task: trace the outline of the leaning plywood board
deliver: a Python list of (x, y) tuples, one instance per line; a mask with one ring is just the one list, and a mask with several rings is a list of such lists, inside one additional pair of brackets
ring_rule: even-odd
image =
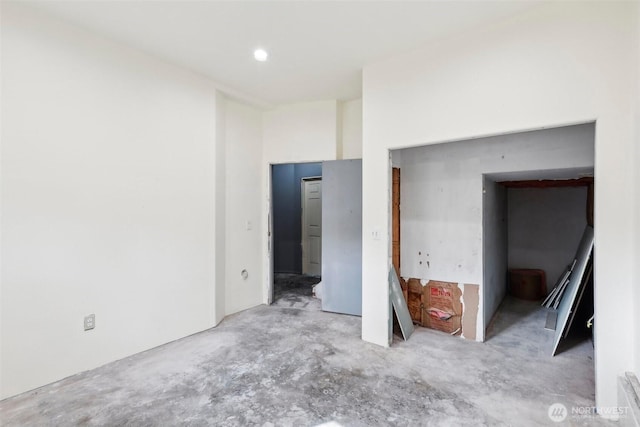
[(594, 237), (593, 228), (587, 225), (578, 248), (575, 259), (577, 260), (558, 308), (558, 315), (552, 352), (552, 356), (556, 354), (560, 341), (563, 336), (573, 309), (576, 298), (587, 267), (588, 261), (591, 255), (593, 249)]
[(392, 266), (389, 275), (389, 289), (391, 301), (399, 323), (401, 331), (405, 340), (407, 340), (414, 331), (414, 327), (406, 302), (403, 295), (400, 283), (395, 267)]

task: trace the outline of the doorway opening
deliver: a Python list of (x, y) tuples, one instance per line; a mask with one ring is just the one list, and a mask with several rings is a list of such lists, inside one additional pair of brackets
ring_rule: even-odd
[[(533, 319), (544, 324), (546, 338), (543, 351), (552, 355), (572, 347), (585, 347), (586, 354), (593, 351), (592, 329), (587, 325), (594, 312), (592, 269), (595, 255), (592, 246), (593, 238), (594, 178), (593, 169), (585, 168), (495, 174), (483, 176), (483, 277), (485, 301), (484, 314), (487, 324), (487, 339), (494, 339), (517, 322), (528, 322)], [(591, 240), (586, 251), (580, 249), (586, 239)], [(550, 348), (547, 342), (551, 337), (553, 342)]]
[(358, 159), (324, 161), (320, 163), (286, 164), (270, 165), (270, 193), (267, 244), (268, 303), (282, 307), (321, 311), (362, 316), (362, 161)]
[[(400, 216), (398, 224), (393, 217), (389, 230), (394, 239), (389, 248), (394, 265), (399, 266), (405, 297), (414, 323), (477, 341), (494, 340), (498, 335), (522, 334), (516, 338), (523, 346), (540, 345), (540, 354), (552, 356), (553, 332), (545, 333), (545, 310), (538, 301), (523, 303), (528, 310), (511, 310), (510, 303), (519, 305), (520, 301), (508, 295), (508, 269), (531, 269), (546, 270), (547, 282), (544, 293), (552, 289), (559, 273), (575, 256), (587, 221), (586, 206), (594, 201), (588, 185), (581, 185), (594, 177), (595, 122), (575, 125), (421, 146), (391, 151), (391, 175), (398, 195), (391, 194), (390, 213)], [(497, 182), (535, 180), (580, 180), (581, 186), (561, 186), (545, 189), (509, 189)], [(543, 223), (533, 226), (531, 215)], [(553, 236), (544, 236), (544, 224)], [(534, 323), (519, 323), (526, 318)]]
[(288, 307), (320, 310), (320, 300), (314, 297), (314, 288), (321, 280), (322, 228), (322, 162), (300, 163), (276, 164), (271, 166), (272, 253), (273, 271), (271, 287), (271, 300), (273, 304)]

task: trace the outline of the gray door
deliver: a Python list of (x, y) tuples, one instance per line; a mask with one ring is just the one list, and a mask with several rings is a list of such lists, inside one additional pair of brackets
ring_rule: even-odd
[(323, 162), (322, 234), (322, 310), (353, 315), (361, 315), (362, 311), (362, 163), (360, 159)]

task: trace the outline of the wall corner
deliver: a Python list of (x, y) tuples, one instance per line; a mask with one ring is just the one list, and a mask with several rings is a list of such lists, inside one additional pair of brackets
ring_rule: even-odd
[(226, 154), (225, 139), (225, 115), (226, 99), (221, 92), (216, 91), (215, 113), (215, 129), (213, 140), (214, 171), (213, 175), (214, 183), (214, 205), (213, 248), (213, 282), (212, 317), (211, 322), (212, 326), (218, 325), (225, 316), (225, 290), (226, 258), (225, 254), (226, 248), (225, 230), (226, 222), (226, 165), (225, 158)]

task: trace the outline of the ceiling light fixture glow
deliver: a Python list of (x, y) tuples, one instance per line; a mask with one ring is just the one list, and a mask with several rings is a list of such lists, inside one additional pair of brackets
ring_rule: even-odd
[(261, 62), (265, 62), (266, 61), (268, 57), (268, 53), (263, 49), (256, 49), (254, 52), (254, 57), (257, 61)]

